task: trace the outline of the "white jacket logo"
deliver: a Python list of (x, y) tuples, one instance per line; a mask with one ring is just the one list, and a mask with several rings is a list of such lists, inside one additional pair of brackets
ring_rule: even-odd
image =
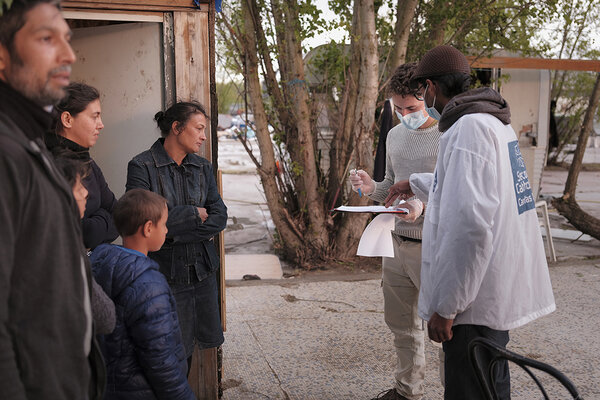
[(509, 156), (511, 164), (513, 178), (516, 198), (516, 203), (519, 214), (535, 208), (535, 206), (530, 183), (527, 175), (525, 163), (519, 148), (517, 140), (512, 142), (508, 143)]

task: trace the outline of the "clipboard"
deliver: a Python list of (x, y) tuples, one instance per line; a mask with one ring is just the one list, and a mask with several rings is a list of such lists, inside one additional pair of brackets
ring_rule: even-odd
[(333, 209), (332, 211), (348, 212), (361, 213), (372, 213), (381, 214), (385, 213), (392, 214), (409, 214), (409, 209), (405, 208), (394, 206), (387, 208), (384, 206), (377, 205), (379, 206), (341, 206)]

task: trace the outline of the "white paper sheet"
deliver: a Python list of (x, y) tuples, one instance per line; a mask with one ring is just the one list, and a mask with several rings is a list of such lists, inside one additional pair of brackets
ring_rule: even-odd
[(371, 257), (377, 257), (381, 256), (390, 257), (394, 257), (393, 241), (391, 232), (395, 226), (395, 216), (391, 213), (383, 213), (378, 215), (368, 224), (363, 233), (360, 240), (357, 251), (357, 255)]
[[(384, 206), (341, 206), (334, 209), (334, 211), (352, 212), (365, 213), (365, 212), (372, 213), (387, 213), (406, 214), (410, 211), (406, 208), (402, 208), (397, 206), (394, 206), (387, 208)], [(399, 204), (405, 203), (402, 200)]]

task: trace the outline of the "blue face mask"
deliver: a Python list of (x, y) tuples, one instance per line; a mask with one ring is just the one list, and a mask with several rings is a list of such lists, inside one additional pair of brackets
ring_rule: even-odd
[(398, 118), (402, 123), (407, 128), (411, 130), (416, 130), (422, 126), (426, 122), (428, 118), (422, 111), (418, 111), (402, 116), (400, 112), (396, 111), (396, 114)]
[(424, 93), (423, 94), (423, 100), (425, 105), (425, 109), (429, 116), (439, 121), (441, 117), (441, 114), (435, 108), (436, 94), (434, 97), (433, 103), (432, 107), (428, 107), (425, 98), (425, 94), (428, 88), (428, 84), (427, 86)]

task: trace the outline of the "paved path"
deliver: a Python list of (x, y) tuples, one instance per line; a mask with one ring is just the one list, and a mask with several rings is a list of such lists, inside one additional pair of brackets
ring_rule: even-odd
[[(383, 320), (383, 300), (378, 278), (359, 282), (332, 281), (322, 282), (266, 284), (228, 288), (228, 327), (224, 348), (224, 399), (296, 399), (300, 400), (367, 399), (392, 385), (393, 361), (392, 338)], [(579, 263), (564, 262), (550, 268), (558, 310), (552, 314), (511, 332), (510, 349), (532, 358), (552, 364), (571, 378), (586, 399), (600, 399), (600, 377), (598, 327), (600, 317), (600, 261)], [(437, 350), (427, 342), (426, 399), (443, 399), (442, 388), (439, 382)], [(513, 399), (533, 399), (536, 392), (522, 372), (512, 367)], [(568, 398), (566, 393), (551, 385), (551, 391), (557, 399)]]

